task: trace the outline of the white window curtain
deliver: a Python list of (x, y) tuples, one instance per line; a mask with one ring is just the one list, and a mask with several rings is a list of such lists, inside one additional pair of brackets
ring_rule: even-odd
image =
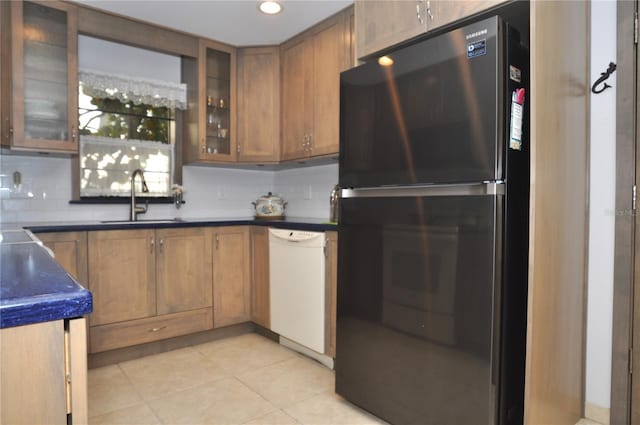
[(142, 168), (149, 193), (140, 193), (140, 187), (136, 185), (137, 195), (153, 197), (164, 196), (170, 196), (171, 191), (174, 151), (174, 145), (150, 141), (130, 140), (123, 140), (105, 137), (82, 135), (80, 147), (81, 196), (125, 196), (131, 193), (130, 179), (134, 170)]
[[(156, 141), (128, 140), (98, 136), (82, 135), (80, 139), (80, 195), (84, 197), (105, 196), (126, 196), (130, 194), (130, 178), (134, 170), (142, 168), (149, 192), (137, 195), (151, 197), (170, 196), (174, 164), (174, 145)], [(132, 77), (82, 68), (79, 72), (79, 80), (84, 94), (92, 97), (116, 99), (124, 103), (145, 104), (155, 107), (167, 107), (173, 109), (186, 109), (186, 85), (172, 82)]]
[(92, 97), (117, 99), (124, 103), (131, 101), (135, 104), (147, 104), (156, 107), (166, 107), (184, 110), (187, 106), (186, 96), (187, 92), (186, 84), (155, 80), (109, 73), (88, 69), (79, 69), (78, 78), (83, 87), (84, 93)]

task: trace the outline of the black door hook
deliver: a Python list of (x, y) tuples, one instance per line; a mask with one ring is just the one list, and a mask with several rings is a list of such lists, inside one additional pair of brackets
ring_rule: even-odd
[[(596, 94), (601, 93), (608, 88), (613, 87), (605, 82), (616, 69), (616, 64), (611, 61), (606, 71), (601, 73), (601, 76), (596, 81), (593, 85), (591, 91)], [(604, 83), (603, 87), (599, 89), (595, 88), (602, 83)]]

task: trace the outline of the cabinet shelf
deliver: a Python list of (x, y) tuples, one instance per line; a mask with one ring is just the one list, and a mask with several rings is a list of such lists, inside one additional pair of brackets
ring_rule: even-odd
[(229, 137), (220, 137), (213, 135), (207, 135), (207, 141), (213, 141), (219, 143), (229, 143), (230, 139)]
[(230, 109), (228, 106), (222, 107), (217, 106), (213, 105), (207, 105), (207, 109), (213, 112), (220, 112), (229, 113)]
[[(66, 91), (67, 84), (67, 80), (65, 79), (64, 81), (49, 79), (41, 78), (25, 77), (24, 79), (25, 83), (29, 82), (40, 83), (53, 84), (59, 86), (65, 90)], [(30, 99), (42, 99), (44, 98), (32, 97), (27, 97)]]
[(214, 76), (207, 75), (207, 79), (209, 80), (213, 80), (222, 82), (228, 84), (230, 83), (230, 79), (229, 78), (225, 78)]
[(67, 44), (58, 43), (51, 41), (46, 41), (40, 38), (32, 37), (25, 33), (24, 41), (26, 45), (30, 45), (37, 46), (40, 48), (46, 48), (53, 47), (61, 50), (66, 52), (67, 48)]

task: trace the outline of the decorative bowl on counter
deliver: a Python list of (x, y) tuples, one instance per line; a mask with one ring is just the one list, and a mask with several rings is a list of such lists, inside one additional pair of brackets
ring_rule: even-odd
[(252, 202), (255, 208), (255, 219), (270, 219), (275, 220), (284, 218), (284, 211), (287, 204), (282, 198), (269, 192), (267, 195), (263, 195), (254, 202)]

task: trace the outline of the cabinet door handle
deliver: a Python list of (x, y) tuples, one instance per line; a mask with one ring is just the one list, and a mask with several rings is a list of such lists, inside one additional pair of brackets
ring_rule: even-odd
[(309, 151), (312, 151), (313, 147), (313, 137), (311, 133), (309, 136), (308, 134), (308, 147)]
[(215, 238), (216, 242), (216, 250), (220, 249), (219, 248), (219, 236), (217, 233)]
[(157, 332), (162, 330), (166, 328), (168, 326), (163, 326), (159, 327), (155, 327), (150, 329), (149, 332)]
[(431, 1), (429, 0), (427, 0), (426, 5), (426, 10), (430, 21), (433, 21), (434, 17), (433, 13), (432, 15)]
[(150, 240), (150, 253), (153, 253), (154, 251), (154, 249), (155, 241), (153, 237)]
[(417, 19), (420, 24), (424, 24), (424, 17), (422, 16), (421, 9), (422, 1), (424, 0), (417, 0), (416, 3), (416, 13)]
[(163, 247), (164, 241), (162, 237), (159, 241), (159, 249), (161, 255), (163, 252)]

